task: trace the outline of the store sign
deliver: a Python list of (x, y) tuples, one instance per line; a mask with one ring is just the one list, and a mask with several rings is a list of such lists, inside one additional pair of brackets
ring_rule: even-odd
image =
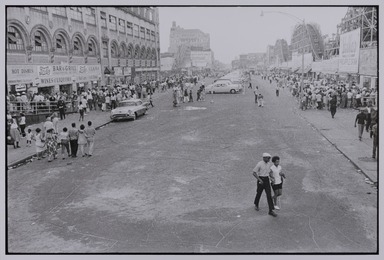
[(323, 65), (322, 61), (318, 62), (313, 62), (312, 65), (312, 71), (315, 72), (323, 72), (323, 68), (322, 64)]
[(131, 75), (131, 67), (125, 67), (124, 66), (123, 71), (124, 76), (128, 76)]
[(35, 80), (37, 76), (36, 67), (32, 65), (7, 65), (7, 83), (11, 85), (16, 84), (26, 83), (30, 83), (34, 81)]
[(73, 80), (71, 76), (68, 76), (64, 77), (53, 77), (41, 78), (40, 81), (39, 87), (42, 86), (60, 85), (68, 84), (72, 84), (73, 82)]
[(140, 60), (135, 60), (135, 65), (136, 67), (140, 66)]
[(361, 49), (360, 51), (359, 70), (359, 74), (377, 77), (377, 48), (373, 48), (371, 49)]
[(340, 59), (337, 57), (327, 60), (323, 60), (322, 63), (322, 72), (328, 74), (335, 74), (339, 69), (339, 65)]
[(16, 85), (15, 88), (16, 93), (17, 92), (22, 91), (26, 91), (26, 85), (24, 84), (19, 84), (21, 85)]
[(134, 60), (128, 60), (128, 65), (129, 67), (133, 67), (134, 65)]
[(339, 64), (339, 72), (352, 73), (358, 73), (359, 65), (359, 61), (360, 39), (360, 28), (353, 31), (340, 35)]
[(113, 67), (115, 77), (116, 76), (122, 76), (123, 74), (123, 68), (121, 67)]
[(141, 60), (141, 67), (145, 67), (146, 65), (146, 64), (145, 60)]

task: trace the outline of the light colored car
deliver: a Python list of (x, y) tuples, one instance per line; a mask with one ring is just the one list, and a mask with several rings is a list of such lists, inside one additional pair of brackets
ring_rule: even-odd
[(240, 86), (236, 84), (232, 84), (232, 82), (227, 80), (223, 80), (225, 81), (217, 81), (214, 83), (206, 87), (206, 92), (211, 93), (229, 93), (233, 94), (237, 93), (241, 90), (241, 86)]
[(149, 103), (145, 101), (143, 101), (139, 99), (130, 99), (128, 100), (124, 100), (120, 102), (117, 108), (112, 110), (111, 113), (110, 117), (114, 122), (114, 120), (127, 119), (131, 119), (135, 120), (139, 116), (146, 114), (148, 107)]

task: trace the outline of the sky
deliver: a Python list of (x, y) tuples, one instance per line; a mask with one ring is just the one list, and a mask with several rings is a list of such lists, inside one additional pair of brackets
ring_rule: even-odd
[[(345, 15), (349, 7), (258, 7), (254, 6), (250, 7), (234, 7), (159, 7), (160, 33), (160, 47), (162, 53), (168, 51), (170, 30), (173, 21), (182, 28), (187, 29), (199, 29), (204, 32), (210, 34), (210, 46), (215, 55), (215, 59), (228, 64), (241, 54), (260, 52), (266, 52), (267, 45), (274, 45), (277, 39), (286, 39), (289, 45), (291, 41), (291, 36), (295, 26), (299, 22), (298, 18), (308, 23), (317, 23), (320, 27), (322, 34), (331, 34), (337, 32), (337, 26)], [(264, 14), (260, 16), (262, 9)], [(277, 13), (276, 12), (289, 13), (287, 14)], [(298, 17), (294, 19), (291, 15)]]

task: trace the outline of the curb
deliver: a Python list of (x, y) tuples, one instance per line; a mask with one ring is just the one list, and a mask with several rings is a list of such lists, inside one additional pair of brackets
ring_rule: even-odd
[[(30, 162), (34, 161), (32, 160), (37, 154), (35, 153), (33, 154), (28, 156), (24, 158), (11, 163), (8, 166), (7, 164), (7, 169), (10, 170), (10, 169), (14, 169), (23, 165), (29, 162)], [(99, 130), (101, 128), (111, 123), (113, 121), (109, 121), (105, 123), (104, 123), (99, 126), (95, 127), (95, 130)]]
[(363, 169), (358, 166), (358, 164), (353, 161), (352, 158), (348, 157), (343, 151), (339, 149), (335, 143), (334, 143), (323, 134), (315, 125), (310, 122), (303, 116), (299, 113), (298, 114), (297, 108), (294, 108), (296, 114), (300, 116), (303, 119), (309, 124), (310, 124), (312, 128), (316, 129), (317, 132), (322, 136), (333, 146), (346, 158), (350, 161), (355, 168), (356, 169), (360, 172), (368, 179), (372, 182), (375, 187), (377, 187), (378, 182), (377, 181), (373, 181), (364, 171)]

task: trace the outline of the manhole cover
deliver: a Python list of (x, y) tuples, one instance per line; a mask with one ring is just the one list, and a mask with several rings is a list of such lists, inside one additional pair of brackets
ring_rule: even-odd
[(359, 157), (358, 160), (366, 162), (376, 162), (376, 159), (369, 157)]

